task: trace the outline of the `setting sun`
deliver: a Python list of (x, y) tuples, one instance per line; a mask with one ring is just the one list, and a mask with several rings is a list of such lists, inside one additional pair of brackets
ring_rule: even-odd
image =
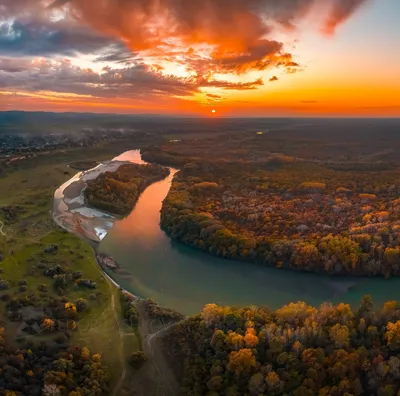
[(216, 113), (216, 110), (214, 109), (213, 108), (212, 113)]

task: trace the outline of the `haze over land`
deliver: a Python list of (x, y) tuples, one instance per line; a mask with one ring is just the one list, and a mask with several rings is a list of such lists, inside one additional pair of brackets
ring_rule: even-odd
[(400, 3), (396, 0), (377, 1), (367, 0), (329, 0), (322, 2), (314, 0), (253, 0), (249, 1), (233, 0), (202, 1), (164, 0), (102, 1), (94, 7), (92, 0), (0, 0), (0, 110), (36, 110), (135, 113), (156, 113), (180, 115), (235, 116), (398, 116), (400, 112), (400, 77), (398, 71), (400, 52), (397, 45), (400, 39), (397, 18), (400, 12)]

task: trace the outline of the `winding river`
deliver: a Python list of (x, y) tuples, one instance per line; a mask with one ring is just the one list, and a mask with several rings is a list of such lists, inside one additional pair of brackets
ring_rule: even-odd
[[(144, 191), (131, 214), (123, 220), (115, 220), (111, 228), (101, 241), (98, 248), (99, 252), (114, 258), (121, 268), (116, 272), (108, 271), (109, 275), (125, 289), (139, 296), (156, 300), (163, 305), (173, 308), (185, 314), (197, 313), (206, 303), (216, 303), (233, 306), (264, 305), (274, 309), (292, 301), (304, 301), (315, 306), (325, 301), (350, 303), (353, 307), (357, 307), (363, 295), (371, 294), (377, 306), (388, 300), (400, 299), (400, 279), (337, 277), (330, 277), (262, 267), (254, 264), (233, 261), (217, 258), (172, 241), (160, 228), (159, 224), (161, 204), (169, 190), (173, 176), (176, 170), (172, 169), (171, 175), (165, 179), (150, 186)], [(142, 162), (138, 151), (129, 151), (114, 159), (120, 161)]]

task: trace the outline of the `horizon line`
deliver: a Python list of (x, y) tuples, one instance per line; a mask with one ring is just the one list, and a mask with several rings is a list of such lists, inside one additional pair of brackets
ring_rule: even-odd
[(0, 114), (9, 113), (17, 113), (40, 114), (40, 113), (61, 115), (64, 114), (91, 115), (96, 116), (119, 116), (144, 117), (177, 118), (194, 119), (192, 118), (203, 119), (281, 119), (355, 119), (389, 119), (393, 120), (400, 119), (400, 115), (396, 116), (381, 116), (377, 115), (373, 116), (357, 115), (303, 115), (289, 115), (275, 116), (271, 115), (259, 116), (253, 116), (249, 115), (237, 116), (232, 115), (228, 116), (218, 115), (207, 116), (199, 114), (187, 115), (183, 115), (173, 114), (169, 115), (160, 113), (120, 113), (98, 112), (74, 111), (58, 111), (36, 110), (20, 110), (15, 109), (11, 110), (0, 110)]

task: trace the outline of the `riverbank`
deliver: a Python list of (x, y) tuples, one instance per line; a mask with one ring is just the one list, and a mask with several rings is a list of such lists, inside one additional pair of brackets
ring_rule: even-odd
[(54, 220), (59, 226), (68, 231), (81, 236), (92, 241), (99, 242), (104, 238), (116, 219), (113, 215), (88, 206), (85, 199), (84, 192), (87, 187), (88, 182), (95, 179), (101, 174), (107, 172), (114, 172), (119, 169), (122, 165), (131, 163), (127, 161), (112, 161), (103, 161), (98, 165), (90, 170), (79, 172), (55, 191), (54, 196), (54, 202), (52, 215)]

